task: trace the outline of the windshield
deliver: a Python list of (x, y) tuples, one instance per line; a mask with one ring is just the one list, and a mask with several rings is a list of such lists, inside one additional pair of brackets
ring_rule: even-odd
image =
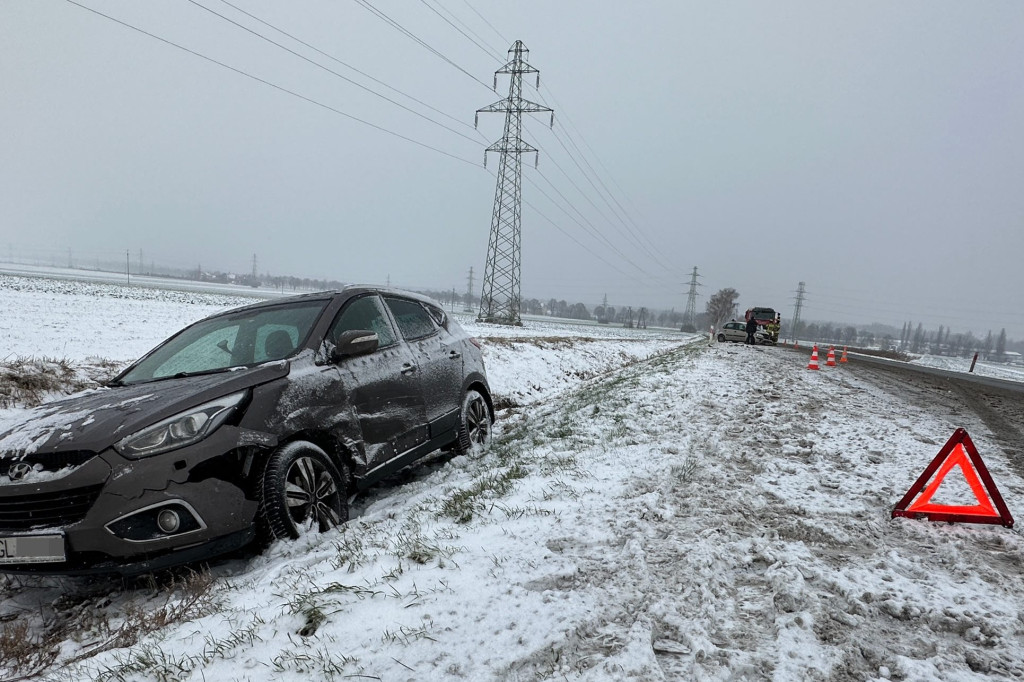
[(119, 383), (126, 384), (143, 382), (178, 376), (209, 373), (281, 359), (292, 355), (305, 340), (326, 304), (326, 299), (287, 305), (260, 308), (229, 313), (199, 322), (163, 343), (121, 377)]

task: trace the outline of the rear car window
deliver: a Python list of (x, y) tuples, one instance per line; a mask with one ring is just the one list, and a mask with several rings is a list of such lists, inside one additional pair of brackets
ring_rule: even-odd
[(424, 306), (430, 316), (431, 316), (438, 326), (443, 327), (447, 329), (447, 315), (442, 309), (432, 305), (424, 304)]
[(395, 318), (402, 336), (407, 340), (418, 339), (434, 333), (436, 329), (431, 316), (419, 302), (395, 298), (386, 298), (385, 300)]

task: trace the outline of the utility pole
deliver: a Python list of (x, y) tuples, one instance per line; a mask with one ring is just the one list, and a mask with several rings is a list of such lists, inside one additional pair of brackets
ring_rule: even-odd
[(252, 282), (255, 283), (258, 281), (257, 264), (257, 256), (254, 252), (252, 259), (252, 275), (251, 273)]
[(683, 326), (691, 326), (690, 331), (696, 331), (695, 319), (696, 313), (697, 286), (703, 286), (698, 283), (698, 269), (695, 265), (692, 271), (686, 307), (683, 319)]
[(130, 285), (130, 251), (126, 249), (126, 272), (127, 284)]
[(798, 286), (793, 319), (791, 330), (789, 335), (791, 341), (797, 341), (798, 326), (805, 294), (805, 282), (800, 281)]
[(473, 312), (472, 301), (473, 292), (474, 270), (472, 265), (469, 270), (468, 279), (468, 284), (464, 308), (464, 312)]
[(539, 155), (538, 150), (522, 140), (522, 113), (550, 112), (552, 127), (554, 115), (553, 109), (522, 99), (522, 74), (536, 73), (539, 88), (539, 71), (526, 62), (529, 52), (522, 41), (516, 41), (508, 51), (509, 61), (495, 73), (493, 89), (497, 90), (497, 74), (511, 75), (508, 97), (476, 111), (476, 124), (480, 113), (505, 112), (505, 123), (502, 138), (485, 150), (485, 166), (488, 152), (500, 152), (499, 166), (478, 321), (492, 322), (510, 325), (520, 325), (521, 295), (520, 279), (521, 265), (521, 154), (535, 152), (535, 165)]
[(144, 271), (143, 264), (143, 251), (140, 247), (139, 252), (138, 273), (140, 274)]

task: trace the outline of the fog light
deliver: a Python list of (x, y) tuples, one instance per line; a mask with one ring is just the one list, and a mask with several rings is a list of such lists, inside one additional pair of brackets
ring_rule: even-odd
[(197, 531), (206, 529), (206, 525), (196, 511), (186, 502), (182, 500), (162, 502), (138, 509), (116, 519), (105, 526), (108, 531), (119, 538), (132, 542), (164, 541)]
[(171, 509), (162, 509), (157, 516), (157, 524), (160, 530), (169, 534), (176, 532), (181, 527), (181, 522), (178, 513)]

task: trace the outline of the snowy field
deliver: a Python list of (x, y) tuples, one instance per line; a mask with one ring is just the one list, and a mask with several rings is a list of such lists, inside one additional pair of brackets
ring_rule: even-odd
[[(980, 360), (976, 364), (974, 371), (975, 374), (1006, 380), (1024, 382), (1024, 366), (1017, 366), (1000, 363), (988, 362)], [(954, 358), (942, 356), (924, 355), (912, 360), (912, 363), (949, 371), (969, 373), (971, 364), (971, 358)]]
[[(333, 533), (275, 545), (260, 557), (226, 562), (186, 584), (144, 587), (70, 579), (0, 577), (0, 679), (123, 680), (831, 680), (1015, 680), (1024, 678), (1024, 543), (1018, 530), (890, 519), (891, 509), (957, 426), (969, 430), (1011, 510), (1024, 517), (1024, 480), (979, 417), (896, 396), (850, 366), (807, 372), (806, 356), (779, 349), (708, 343), (700, 337), (530, 325), (507, 333), (466, 323), (481, 338), (496, 398), (503, 404), (495, 445), (483, 457), (428, 460), (354, 501), (352, 522)], [(134, 357), (181, 325), (236, 302), (188, 293), (181, 298), (71, 289), (13, 293), (0, 282), (4, 337), (19, 340), (3, 354)], [(952, 475), (934, 501), (962, 501)]]

